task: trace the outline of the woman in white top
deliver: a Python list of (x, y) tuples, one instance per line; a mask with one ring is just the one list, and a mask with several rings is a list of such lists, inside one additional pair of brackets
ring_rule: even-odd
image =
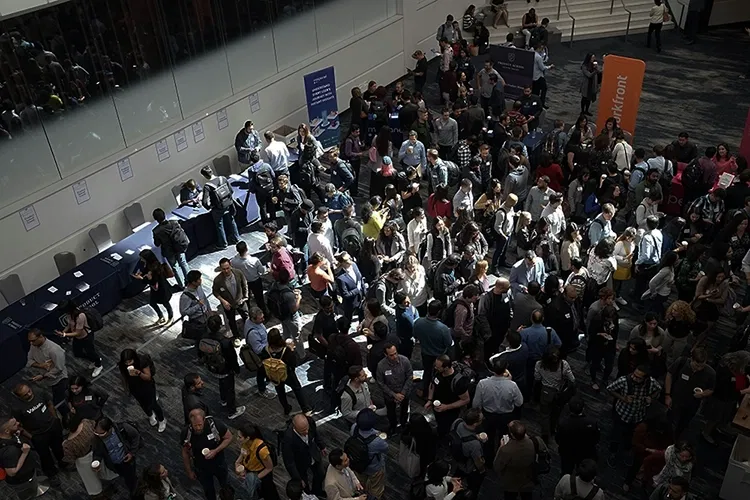
[[(454, 478), (447, 475), (450, 471), (449, 465), (443, 460), (437, 460), (428, 466), (425, 481), (425, 494), (427, 499), (436, 500), (452, 500), (458, 491), (462, 489), (461, 478)], [(452, 489), (448, 488), (452, 483)]]
[(618, 171), (622, 172), (630, 169), (633, 152), (632, 146), (626, 141), (624, 132), (619, 128), (615, 133), (615, 142), (612, 153), (613, 159), (617, 165)]
[(410, 299), (412, 304), (417, 310), (421, 317), (426, 317), (427, 309), (427, 303), (429, 299), (429, 294), (426, 281), (426, 274), (423, 266), (419, 264), (418, 258), (411, 253), (407, 255), (404, 268), (405, 278), (399, 285), (399, 290), (406, 294)]
[(655, 276), (649, 281), (649, 288), (647, 293), (652, 310), (660, 316), (665, 312), (665, 305), (674, 287), (674, 278), (675, 280), (674, 268), (678, 260), (678, 255), (674, 252), (669, 252), (663, 259), (659, 270)]
[(418, 254), (420, 247), (428, 232), (427, 224), (424, 209), (420, 207), (416, 207), (412, 211), (411, 215), (412, 217), (407, 226), (408, 250), (414, 254)]
[(650, 22), (648, 30), (646, 46), (650, 48), (651, 38), (652, 33), (655, 33), (656, 43), (656, 48), (657, 52), (661, 52), (661, 32), (664, 22), (669, 20), (668, 12), (666, 5), (664, 5), (662, 0), (654, 0), (654, 5), (650, 11)]
[(598, 291), (602, 288), (608, 285), (613, 274), (617, 267), (617, 262), (613, 254), (614, 252), (615, 242), (613, 238), (604, 238), (598, 242), (596, 246), (590, 251), (587, 268), (589, 272), (589, 276), (595, 280), (598, 286), (597, 290), (592, 290), (593, 296), (598, 298)]
[(616, 296), (615, 301), (621, 305), (627, 305), (627, 301), (621, 297), (620, 291), (624, 282), (632, 279), (632, 262), (633, 252), (635, 248), (634, 240), (636, 235), (636, 230), (631, 227), (625, 229), (616, 242), (614, 252), (614, 256), (617, 262), (617, 268), (613, 276), (613, 283)]
[(581, 234), (580, 236), (578, 225), (572, 222), (566, 229), (564, 234), (560, 252), (561, 268), (565, 275), (566, 274), (571, 271), (571, 261), (576, 258), (580, 259), (581, 255)]

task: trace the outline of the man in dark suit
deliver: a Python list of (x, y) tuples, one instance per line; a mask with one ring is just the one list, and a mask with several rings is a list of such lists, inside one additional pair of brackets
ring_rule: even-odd
[[(324, 479), (323, 458), (327, 453), (326, 447), (317, 432), (315, 421), (303, 414), (299, 414), (293, 417), (292, 423), (285, 432), (282, 445), (282, 456), (287, 471), (292, 479), (301, 480), (305, 491), (318, 496), (324, 496), (323, 483)], [(310, 483), (310, 475), (312, 475), (312, 483)]]
[(531, 325), (531, 313), (538, 309), (542, 309), (542, 305), (536, 300), (541, 290), (541, 285), (537, 282), (530, 282), (527, 286), (527, 293), (517, 293), (513, 294), (514, 313), (510, 326), (510, 330), (517, 330), (522, 326), (527, 326)]
[(561, 294), (554, 298), (552, 302), (545, 310), (545, 315), (546, 319), (545, 326), (553, 328), (560, 338), (562, 342), (561, 353), (563, 357), (577, 349), (580, 343), (578, 335), (583, 325), (577, 303), (577, 290), (573, 285), (568, 285)]
[(347, 252), (343, 252), (336, 256), (339, 266), (339, 270), (336, 275), (335, 280), (337, 290), (342, 299), (342, 305), (344, 316), (351, 320), (355, 311), (359, 318), (363, 320), (362, 309), (362, 302), (364, 291), (364, 284), (362, 276), (357, 265), (353, 261)]
[(558, 445), (561, 462), (562, 474), (570, 474), (579, 463), (586, 459), (597, 460), (597, 447), (600, 437), (600, 432), (596, 419), (584, 415), (584, 403), (582, 399), (575, 397), (569, 403), (570, 414), (559, 422), (555, 437)]

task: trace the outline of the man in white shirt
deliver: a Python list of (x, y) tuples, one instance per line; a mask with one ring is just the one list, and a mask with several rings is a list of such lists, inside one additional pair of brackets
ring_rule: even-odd
[(472, 190), (472, 182), (467, 177), (461, 180), (460, 186), (453, 198), (454, 216), (458, 218), (460, 209), (465, 209), (469, 214), (473, 213), (474, 202)]
[(243, 240), (236, 244), (237, 255), (230, 260), (231, 267), (238, 270), (245, 276), (248, 284), (248, 288), (252, 293), (256, 303), (265, 314), (269, 313), (264, 298), (264, 291), (262, 277), (267, 271), (265, 267), (258, 258), (249, 253), (247, 245)]
[(264, 150), (269, 164), (270, 164), (274, 172), (275, 177), (281, 174), (288, 174), (289, 154), (287, 146), (282, 142), (276, 140), (273, 133), (269, 131), (265, 131), (264, 136), (268, 144)]
[(544, 60), (544, 56), (542, 55), (543, 47), (541, 43), (538, 42), (534, 48), (534, 55), (532, 91), (533, 95), (539, 95), (543, 107), (546, 108), (546, 101), (547, 87), (545, 75), (546, 75), (546, 71), (554, 68), (554, 64), (550, 65), (545, 65)]
[(333, 228), (333, 224), (330, 219), (329, 216), (330, 209), (325, 206), (317, 207), (316, 220), (321, 222), (323, 226), (323, 233), (325, 237), (329, 242), (332, 248), (336, 249), (338, 246), (336, 242), (334, 229)]
[(319, 253), (329, 262), (333, 262), (334, 260), (333, 250), (331, 245), (331, 241), (325, 236), (322, 222), (316, 219), (311, 225), (311, 231), (307, 240), (308, 250), (309, 256), (315, 253)]
[(672, 165), (670, 161), (665, 159), (663, 155), (664, 147), (659, 145), (657, 145), (652, 148), (655, 156), (647, 160), (648, 170), (653, 169), (657, 169), (663, 178), (666, 174), (670, 179), (673, 175)]
[(479, 90), (480, 102), (485, 114), (489, 114), (490, 100), (494, 86), (490, 80), (490, 75), (493, 74), (497, 76), (499, 82), (505, 83), (501, 76), (494, 68), (492, 59), (487, 59), (484, 63), (484, 68), (477, 73), (476, 78), (476, 83), (475, 87)]
[(545, 218), (549, 225), (549, 233), (553, 238), (555, 242), (559, 243), (562, 239), (563, 234), (567, 226), (565, 215), (562, 209), (562, 202), (563, 198), (561, 194), (554, 192), (549, 197), (549, 202), (544, 208), (541, 213), (541, 218)]

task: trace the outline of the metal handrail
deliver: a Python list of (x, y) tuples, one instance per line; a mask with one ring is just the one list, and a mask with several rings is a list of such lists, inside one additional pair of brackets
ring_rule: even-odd
[(558, 0), (558, 5), (557, 20), (560, 20), (561, 8), (564, 3), (568, 17), (572, 20), (571, 32), (570, 37), (570, 47), (572, 47), (576, 20), (571, 14), (566, 0)]
[[(628, 39), (629, 31), (631, 23), (632, 16), (632, 12), (627, 8), (624, 2), (624, 0), (620, 0), (622, 7), (628, 14), (628, 21), (626, 31), (625, 40), (627, 41)], [(610, 14), (614, 13), (613, 12), (615, 0), (612, 0), (611, 3)]]

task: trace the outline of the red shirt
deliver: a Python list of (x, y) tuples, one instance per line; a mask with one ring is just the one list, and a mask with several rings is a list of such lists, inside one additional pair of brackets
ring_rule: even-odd
[(429, 196), (427, 206), (427, 212), (429, 217), (435, 218), (437, 217), (450, 218), (452, 214), (451, 203), (450, 201), (440, 201), (435, 198), (435, 194), (434, 193)]
[(564, 180), (563, 173), (560, 165), (554, 163), (547, 167), (546, 168), (540, 167), (537, 168), (537, 179), (542, 176), (548, 176), (550, 180), (549, 187), (553, 190), (558, 193), (562, 193), (562, 184)]
[(278, 281), (279, 275), (279, 271), (282, 269), (286, 269), (289, 273), (290, 279), (294, 279), (296, 276), (293, 260), (290, 252), (285, 248), (281, 247), (278, 252), (272, 253), (271, 264), (271, 271), (274, 279)]

